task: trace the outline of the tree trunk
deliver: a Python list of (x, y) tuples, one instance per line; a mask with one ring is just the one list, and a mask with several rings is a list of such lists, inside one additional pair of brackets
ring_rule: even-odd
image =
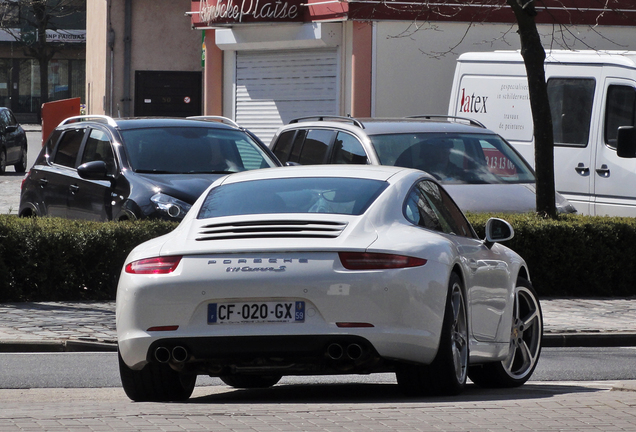
[(38, 24), (37, 30), (38, 34), (37, 39), (35, 43), (34, 56), (37, 59), (40, 66), (40, 107), (44, 103), (48, 102), (49, 98), (49, 62), (53, 56), (46, 42), (46, 29), (49, 23), (46, 7), (46, 1), (35, 1), (32, 6), (33, 14)]
[(536, 25), (534, 17), (536, 13), (531, 1), (526, 1), (526, 7), (522, 7), (518, 0), (506, 0), (514, 12), (518, 23), (521, 46), (521, 52), (527, 72), (531, 108), (533, 119), (535, 143), (536, 199), (536, 209), (538, 213), (551, 218), (556, 218), (554, 171), (554, 148), (553, 129), (544, 68), (545, 54)]

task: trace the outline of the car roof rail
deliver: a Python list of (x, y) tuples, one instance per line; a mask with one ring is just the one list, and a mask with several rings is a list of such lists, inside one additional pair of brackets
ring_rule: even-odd
[(410, 116), (404, 117), (410, 119), (427, 119), (431, 120), (440, 119), (445, 119), (453, 121), (462, 122), (467, 122), (471, 125), (480, 127), (486, 129), (486, 126), (482, 123), (476, 120), (470, 118), (464, 117), (453, 116), (445, 115), (417, 115), (415, 116)]
[(117, 124), (113, 118), (108, 116), (102, 115), (81, 115), (79, 116), (74, 116), (67, 118), (61, 122), (58, 126), (60, 126), (71, 123), (75, 122), (90, 121), (94, 121), (104, 123), (116, 128)]
[(199, 120), (214, 121), (218, 121), (222, 123), (225, 123), (240, 129), (240, 125), (233, 120), (229, 118), (222, 116), (190, 116), (186, 118), (188, 119)]
[(365, 129), (364, 124), (360, 121), (356, 119), (349, 116), (322, 115), (318, 116), (310, 116), (297, 118), (290, 121), (289, 124), (297, 123), (305, 121), (327, 121), (331, 120), (336, 121), (347, 122), (352, 124), (362, 129)]

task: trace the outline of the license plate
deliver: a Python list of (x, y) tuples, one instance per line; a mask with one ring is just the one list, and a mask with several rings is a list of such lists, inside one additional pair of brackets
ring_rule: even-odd
[(212, 303), (208, 304), (208, 324), (229, 324), (252, 323), (293, 323), (304, 322), (305, 318), (305, 301), (283, 301), (281, 302), (248, 302), (226, 303)]

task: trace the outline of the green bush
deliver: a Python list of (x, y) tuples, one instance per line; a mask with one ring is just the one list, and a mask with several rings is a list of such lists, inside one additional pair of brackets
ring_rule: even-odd
[(126, 256), (137, 245), (147, 240), (169, 232), (177, 226), (173, 223), (160, 221), (114, 222), (108, 223), (66, 220), (57, 218), (20, 218), (9, 215), (0, 215), (0, 302), (37, 301), (103, 300), (114, 299), (117, 280)]
[[(176, 227), (175, 223), (156, 221), (118, 222), (108, 223), (77, 221), (53, 218), (20, 218), (9, 215), (0, 215), (0, 302), (43, 301), (114, 300), (117, 280), (126, 256), (137, 245), (149, 239), (168, 233)], [(501, 217), (511, 223), (515, 230), (515, 237), (505, 244), (521, 255), (528, 264), (533, 284), (541, 296), (605, 297), (616, 296), (630, 297), (636, 295), (636, 267), (632, 264), (636, 253), (636, 218), (617, 218), (574, 216), (564, 216), (556, 220), (543, 219), (532, 214), (514, 215), (497, 215), (469, 214), (468, 218), (483, 239), (486, 220), (491, 216)]]

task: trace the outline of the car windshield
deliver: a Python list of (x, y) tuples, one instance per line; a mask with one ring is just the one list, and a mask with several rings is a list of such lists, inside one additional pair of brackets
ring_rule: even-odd
[(490, 134), (412, 133), (410, 134), (392, 134), (374, 135), (370, 137), (381, 164), (420, 169), (429, 173), (445, 184), (534, 183), (536, 178), (527, 163), (498, 135)]
[(361, 215), (389, 184), (378, 180), (351, 178), (314, 177), (316, 178), (282, 178), (224, 184), (211, 190), (206, 198), (198, 215), (199, 219), (238, 215), (282, 213), (321, 213), (355, 215)]
[(175, 174), (216, 173), (228, 173), (276, 166), (275, 162), (244, 132), (214, 128), (190, 127), (155, 127), (141, 129), (125, 130), (121, 132), (128, 157), (134, 171), (140, 173)]

